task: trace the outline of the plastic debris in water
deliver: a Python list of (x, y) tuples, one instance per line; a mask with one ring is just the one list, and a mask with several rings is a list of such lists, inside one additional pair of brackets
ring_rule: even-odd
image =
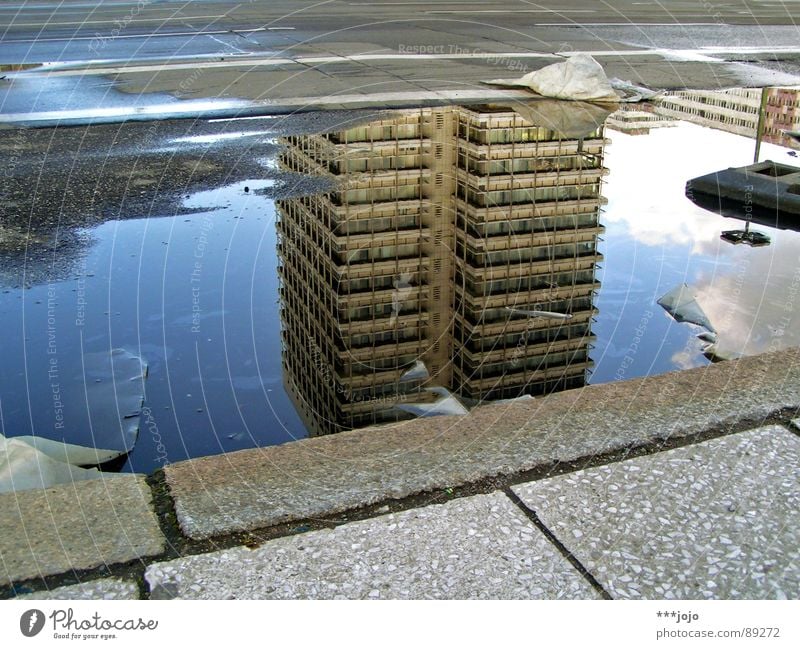
[(144, 400), (143, 383), (147, 376), (148, 366), (142, 359), (123, 349), (114, 349), (110, 352), (86, 353), (83, 358), (83, 380), (86, 392), (85, 399), (81, 399), (88, 410), (95, 439), (99, 446), (121, 450), (129, 452), (137, 441), (140, 417)]
[(420, 417), (442, 415), (461, 415), (468, 414), (468, 410), (450, 391), (443, 387), (433, 387), (424, 389), (427, 392), (437, 394), (441, 397), (433, 403), (405, 403), (397, 404), (394, 406), (398, 409)]
[(81, 468), (86, 466), (93, 467), (123, 456), (127, 452), (83, 447), (38, 437), (26, 436), (7, 438), (0, 433), (0, 493), (50, 487), (55, 485), (99, 478), (105, 475), (96, 468)]
[(510, 307), (505, 307), (507, 311), (511, 312), (514, 315), (520, 315), (530, 317), (537, 317), (549, 319), (569, 320), (573, 318), (573, 314), (560, 313), (540, 310), (527, 310)]
[(687, 322), (701, 326), (707, 329), (710, 332), (717, 333), (706, 315), (696, 300), (695, 295), (688, 285), (684, 283), (674, 288), (659, 299), (657, 303), (661, 306), (678, 322)]
[[(126, 456), (136, 444), (144, 399), (143, 384), (148, 372), (146, 363), (140, 358), (123, 349), (114, 349), (109, 352), (88, 353), (83, 356), (80, 369), (74, 374), (70, 383), (63, 383), (60, 402), (69, 415), (62, 418), (68, 422), (75, 421), (71, 430), (68, 424), (64, 429), (62, 441), (37, 436), (0, 437), (0, 492), (5, 491), (38, 488), (113, 475), (100, 472), (96, 467)], [(84, 420), (87, 415), (93, 447), (65, 442), (86, 435)], [(42, 408), (42, 413), (52, 418), (54, 405), (50, 404)]]
[(430, 375), (425, 365), (422, 361), (418, 360), (414, 363), (413, 367), (401, 375), (399, 380), (402, 382), (418, 380), (424, 380), (429, 379)]

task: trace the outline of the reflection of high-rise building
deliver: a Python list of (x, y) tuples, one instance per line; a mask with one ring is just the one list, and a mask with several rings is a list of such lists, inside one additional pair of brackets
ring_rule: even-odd
[(762, 141), (800, 149), (800, 142), (786, 135), (786, 131), (797, 132), (800, 128), (800, 89), (772, 88), (755, 88), (712, 91), (679, 91), (665, 94), (655, 106), (655, 112), (660, 115), (683, 120), (755, 139), (759, 129), (759, 114), (763, 102), (764, 113), (761, 125)]
[[(286, 138), (282, 164), (295, 172), (331, 174), (338, 185), (328, 194), (278, 201), (284, 367), (287, 386), (313, 435), (397, 419), (396, 402), (434, 400), (422, 387), (443, 386), (470, 400), (506, 398), (583, 385), (591, 362), (589, 355), (596, 268), (604, 145), (602, 126), (580, 139), (563, 137), (507, 108), (481, 106), (402, 111), (391, 118), (329, 134)], [(428, 370), (425, 377), (412, 370), (419, 359)]]
[(767, 92), (764, 120), (762, 131), (762, 137), (764, 141), (784, 146), (800, 149), (800, 142), (796, 139), (785, 134), (789, 132), (797, 133), (800, 129), (800, 89), (769, 88)]
[(762, 89), (730, 89), (728, 90), (699, 90), (679, 91), (667, 93), (659, 99), (655, 110), (659, 115), (679, 119), (749, 137), (754, 137), (757, 131), (762, 94)]

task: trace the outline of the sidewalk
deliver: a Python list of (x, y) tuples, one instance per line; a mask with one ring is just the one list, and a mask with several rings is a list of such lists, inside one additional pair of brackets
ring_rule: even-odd
[(564, 392), (530, 402), (480, 407), (467, 416), (428, 419), (182, 462), (149, 480), (127, 475), (45, 491), (0, 495), (0, 583), (4, 593), (38, 597), (251, 598), (797, 598), (800, 594), (800, 437), (792, 420), (800, 406), (800, 349), (675, 373)]
[(693, 445), (516, 486), (508, 490), (467, 497), (319, 531), (269, 541), (257, 549), (241, 547), (151, 565), (144, 574), (153, 598), (451, 598), (605, 598), (752, 599), (797, 598), (800, 593), (800, 494), (796, 486), (800, 473), (800, 437), (780, 426), (768, 426)]
[[(288, 56), (254, 54), (246, 56), (132, 61), (124, 60), (74, 63), (9, 72), (0, 86), (0, 125), (39, 127), (202, 116), (206, 118), (257, 115), (274, 115), (316, 110), (339, 110), (365, 108), (395, 108), (522, 100), (532, 97), (530, 91), (485, 85), (483, 81), (500, 78), (516, 78), (584, 50), (488, 52), (478, 48), (438, 54), (410, 54), (387, 51), (366, 54), (350, 45), (327, 52), (292, 53)], [(750, 63), (738, 62), (736, 54), (726, 49), (700, 56), (693, 50), (661, 50), (599, 44), (586, 52), (597, 58), (609, 78), (617, 78), (657, 90), (673, 90), (691, 88), (718, 89), (736, 87), (784, 86), (800, 84), (800, 76)], [(113, 82), (113, 93), (107, 87)]]

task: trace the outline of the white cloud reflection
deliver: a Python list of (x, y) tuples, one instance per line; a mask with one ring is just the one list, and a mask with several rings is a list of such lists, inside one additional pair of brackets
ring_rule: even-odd
[[(685, 182), (695, 177), (730, 167), (751, 164), (756, 140), (688, 123), (679, 123), (676, 127), (652, 130), (649, 135), (635, 136), (608, 130), (612, 143), (607, 149), (605, 163), (611, 172), (604, 193), (609, 200), (604, 219), (607, 224), (620, 223), (635, 241), (648, 246), (691, 246), (692, 254), (718, 254), (721, 230), (737, 228), (737, 221), (720, 217), (693, 204), (685, 195)], [(760, 158), (788, 161), (785, 148), (763, 143)]]
[[(711, 172), (752, 163), (756, 140), (682, 122), (672, 129), (655, 129), (647, 136), (635, 136), (609, 131), (613, 144), (608, 148), (605, 162), (611, 172), (604, 192), (609, 202), (604, 217), (610, 247), (629, 256), (627, 263), (607, 255), (606, 270), (617, 264), (648, 285), (644, 292), (659, 297), (683, 280), (693, 288), (698, 302), (718, 333), (717, 352), (724, 357), (750, 355), (800, 345), (800, 234), (792, 230), (782, 231), (761, 226), (753, 228), (770, 235), (771, 245), (759, 249), (722, 242), (720, 232), (743, 227), (743, 222), (718, 216), (697, 206), (685, 197), (685, 181)], [(670, 355), (674, 368), (687, 368), (703, 364), (702, 343), (694, 337), (701, 330), (691, 325), (684, 325), (690, 338), (684, 347)], [(787, 149), (764, 143), (759, 158), (797, 164), (786, 155)], [(660, 266), (647, 265), (651, 259), (661, 259)]]

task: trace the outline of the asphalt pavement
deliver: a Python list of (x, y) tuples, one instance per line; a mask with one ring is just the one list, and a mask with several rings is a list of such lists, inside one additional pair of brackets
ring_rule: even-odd
[(735, 5), (683, 2), (598, 4), (581, 0), (535, 3), (518, 0), (495, 2), (288, 2), (80, 2), (56, 3), (17, 3), (0, 5), (0, 67), (6, 75), (0, 86), (0, 123), (38, 125), (85, 119), (87, 114), (110, 121), (171, 116), (208, 115), (210, 110), (269, 112), (361, 106), (397, 106), (508, 97), (481, 84), (486, 79), (518, 76), (578, 52), (589, 52), (602, 63), (608, 75), (659, 89), (800, 84), (800, 40), (797, 22), (799, 3), (742, 2)]

